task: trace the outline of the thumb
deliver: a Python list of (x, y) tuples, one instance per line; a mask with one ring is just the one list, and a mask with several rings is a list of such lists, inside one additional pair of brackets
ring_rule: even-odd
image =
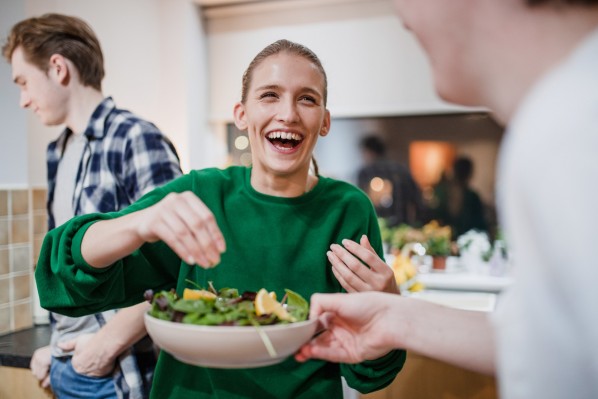
[(320, 323), (327, 329), (331, 315), (325, 315), (324, 317), (320, 318), (323, 315), (327, 313), (336, 313), (340, 305), (339, 302), (342, 302), (342, 298), (348, 294), (339, 293), (327, 294), (316, 293), (312, 295), (310, 302), (310, 319), (320, 319)]
[(50, 377), (48, 374), (48, 376), (44, 378), (44, 380), (40, 383), (41, 385), (41, 387), (45, 389), (50, 387)]
[(65, 351), (69, 352), (75, 350), (77, 341), (76, 339), (72, 339), (72, 340), (60, 342), (57, 344), (59, 348)]

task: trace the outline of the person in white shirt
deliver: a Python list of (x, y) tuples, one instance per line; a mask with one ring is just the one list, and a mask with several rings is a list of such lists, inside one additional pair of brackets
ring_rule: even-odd
[(445, 100), (465, 105), (482, 105), (490, 108), (497, 119), (509, 126), (501, 150), (497, 183), (499, 217), (514, 258), (515, 284), (500, 296), (496, 312), (490, 315), (451, 309), (409, 298), (374, 293), (313, 295), (311, 317), (322, 317), (329, 329), (306, 345), (296, 357), (299, 361), (315, 358), (351, 363), (381, 356), (392, 348), (405, 348), (470, 369), (497, 375), (502, 398), (598, 398), (598, 313), (594, 309), (598, 301), (598, 268), (594, 259), (595, 229), (598, 224), (598, 189), (594, 187), (598, 177), (598, 63), (598, 0), (394, 0), (396, 9), (405, 26), (413, 32), (428, 55), (432, 66), (437, 91)]

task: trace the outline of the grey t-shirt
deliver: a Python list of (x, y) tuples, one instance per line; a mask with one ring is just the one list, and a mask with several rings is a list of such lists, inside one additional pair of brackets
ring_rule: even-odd
[[(53, 203), (53, 211), (57, 227), (74, 217), (74, 212), (73, 199), (77, 173), (87, 142), (87, 138), (82, 134), (72, 134), (66, 144), (64, 153), (58, 166), (55, 191), (55, 199)], [(52, 313), (56, 323), (51, 339), (52, 355), (58, 357), (73, 354), (65, 352), (57, 346), (57, 343), (67, 341), (85, 333), (93, 333), (99, 330), (100, 325), (96, 320), (94, 316), (88, 316), (76, 318), (69, 317), (54, 313)]]

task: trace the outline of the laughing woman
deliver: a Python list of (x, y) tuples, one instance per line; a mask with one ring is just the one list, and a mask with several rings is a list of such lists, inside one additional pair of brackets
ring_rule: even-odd
[[(392, 271), (380, 261), (382, 246), (375, 213), (365, 194), (351, 185), (310, 173), (313, 151), (319, 137), (328, 135), (331, 116), (326, 108), (327, 88), (326, 74), (317, 56), (303, 46), (282, 39), (268, 46), (255, 57), (243, 76), (241, 101), (234, 106), (235, 125), (248, 133), (252, 151), (252, 166), (194, 171), (150, 193), (124, 211), (76, 218), (49, 233), (45, 240), (36, 272), (36, 278), (43, 306), (54, 311), (76, 316), (112, 308), (129, 306), (142, 301), (145, 289), (161, 290), (175, 288), (180, 295), (190, 279), (203, 287), (211, 280), (216, 287), (235, 287), (242, 291), (256, 291), (262, 287), (282, 293), (287, 287), (308, 298), (315, 292), (365, 291), (372, 290), (396, 292)], [(152, 392), (153, 398), (342, 398), (341, 374), (350, 386), (362, 392), (378, 390), (389, 384), (402, 367), (405, 357), (404, 351), (392, 351), (381, 358), (354, 365), (337, 364), (315, 361), (300, 364), (291, 358), (278, 365), (254, 369), (226, 370), (188, 366), (162, 351), (157, 367)], [(359, 262), (341, 262), (342, 246), (353, 248), (368, 267)]]

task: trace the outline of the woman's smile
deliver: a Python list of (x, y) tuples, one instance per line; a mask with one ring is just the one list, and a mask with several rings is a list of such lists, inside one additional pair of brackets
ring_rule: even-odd
[(272, 131), (266, 134), (266, 138), (270, 143), (274, 150), (280, 153), (284, 153), (289, 154), (298, 151), (301, 146), (303, 142), (304, 138), (303, 134), (297, 132), (286, 130), (281, 130)]

